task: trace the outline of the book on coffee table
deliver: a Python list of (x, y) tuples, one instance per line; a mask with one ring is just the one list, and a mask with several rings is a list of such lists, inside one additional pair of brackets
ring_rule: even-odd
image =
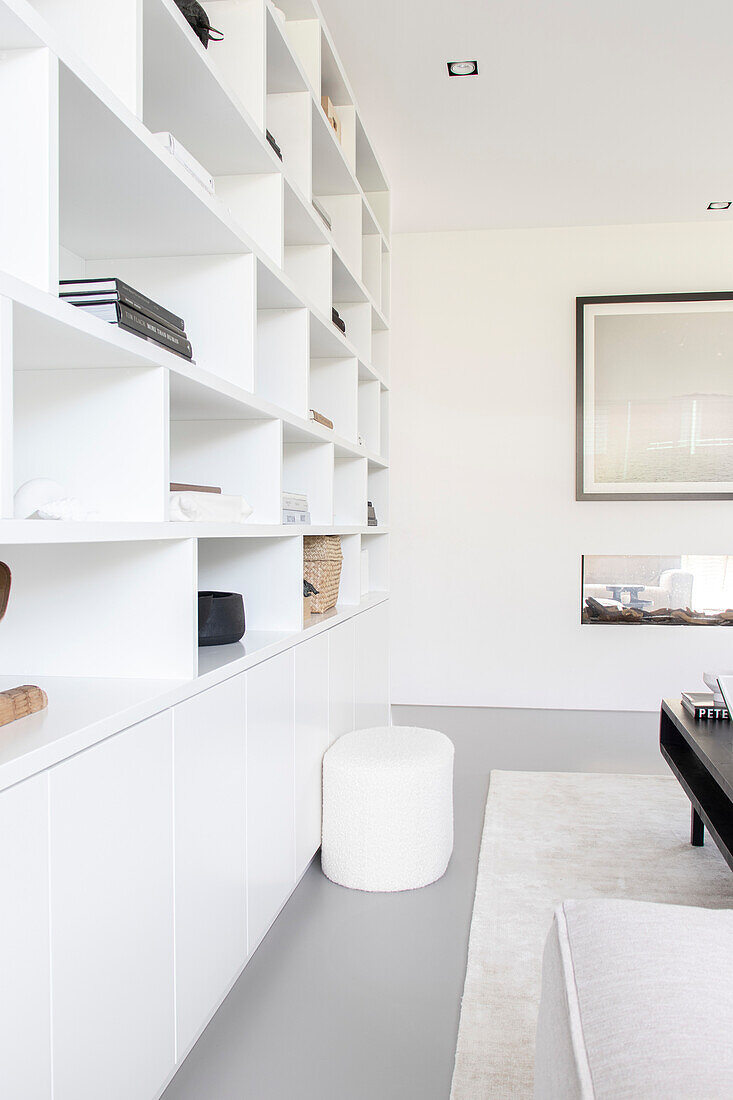
[(730, 714), (727, 708), (715, 703), (713, 694), (709, 692), (683, 692), (681, 696), (682, 705), (689, 714), (697, 720), (730, 721)]

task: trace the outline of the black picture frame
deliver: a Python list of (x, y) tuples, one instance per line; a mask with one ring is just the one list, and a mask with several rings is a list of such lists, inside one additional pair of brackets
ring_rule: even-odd
[(627, 490), (605, 491), (601, 488), (588, 488), (588, 472), (586, 468), (587, 418), (586, 400), (587, 386), (587, 373), (586, 352), (589, 318), (595, 319), (592, 307), (648, 304), (666, 306), (673, 304), (716, 303), (730, 302), (730, 314), (733, 314), (733, 291), (715, 291), (648, 294), (580, 296), (576, 298), (576, 501), (591, 501), (718, 500), (733, 500), (733, 479), (730, 483), (730, 489), (710, 490), (650, 489), (634, 490), (630, 484)]

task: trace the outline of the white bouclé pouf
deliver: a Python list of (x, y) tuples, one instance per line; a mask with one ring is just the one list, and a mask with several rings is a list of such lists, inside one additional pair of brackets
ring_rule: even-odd
[(327, 878), (342, 886), (366, 891), (387, 892), (417, 889), (438, 880), (445, 872), (453, 850), (453, 774), (454, 746), (441, 732), (410, 727), (392, 727), (357, 731), (344, 735), (326, 752), (323, 763), (323, 808), (322, 867)]

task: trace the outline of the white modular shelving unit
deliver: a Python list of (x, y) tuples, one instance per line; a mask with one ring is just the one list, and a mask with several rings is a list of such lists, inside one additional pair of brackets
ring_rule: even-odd
[[(0, 968), (11, 977), (0, 1007), (0, 1055), (10, 1095), (76, 1100), (100, 1095), (143, 1100), (158, 1095), (255, 949), (320, 844), (320, 759), (327, 745), (349, 729), (388, 722), (387, 603), (389, 584), (389, 190), (316, 0), (207, 0), (207, 11), (226, 39), (205, 51), (170, 0), (0, 0), (0, 97), (13, 108), (0, 112), (0, 554), (14, 572), (10, 608), (0, 628), (0, 687), (39, 682), (49, 692), (49, 710), (5, 729), (0, 740), (0, 867), (25, 885), (0, 906)], [(58, 278), (117, 275), (184, 317), (195, 352), (193, 364), (58, 300)], [(331, 613), (302, 621), (303, 536), (341, 534), (344, 560), (339, 604)], [(167, 489), (170, 480), (218, 484), (247, 498), (255, 510), (246, 525), (169, 522)], [(241, 645), (197, 650), (197, 589), (236, 589), (245, 597), (248, 629)], [(33, 477), (52, 477), (96, 512), (94, 522), (14, 521), (13, 492)], [(213, 198), (152, 136), (168, 130), (217, 180)], [(313, 526), (296, 531), (280, 523), (281, 491), (308, 493)], [(328, 94), (342, 121), (340, 143), (320, 106)], [(333, 419), (333, 432), (309, 420), (311, 407)], [(367, 526), (367, 499), (374, 502), (380, 525)], [(345, 336), (331, 322), (332, 305), (347, 323)], [(311, 203), (314, 197), (329, 212), (330, 231)], [(281, 163), (265, 138), (268, 128), (283, 151)]]

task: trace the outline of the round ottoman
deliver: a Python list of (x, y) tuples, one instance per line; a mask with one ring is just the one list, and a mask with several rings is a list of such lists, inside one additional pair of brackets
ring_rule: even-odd
[(333, 882), (354, 889), (378, 892), (402, 891), (426, 886), (443, 876), (453, 850), (453, 743), (440, 732), (410, 727), (389, 727), (357, 731), (344, 735), (326, 752), (323, 762), (323, 810), (322, 865), (325, 875)]

